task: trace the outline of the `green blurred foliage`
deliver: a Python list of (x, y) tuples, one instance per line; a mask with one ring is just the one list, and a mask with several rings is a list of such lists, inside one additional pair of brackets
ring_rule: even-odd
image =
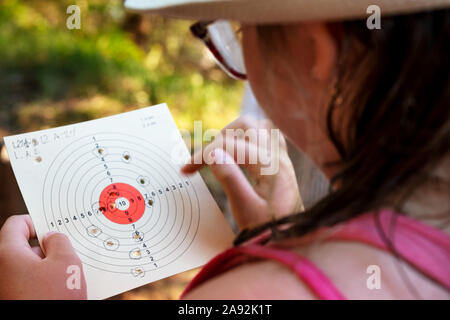
[[(167, 102), (180, 128), (192, 130), (194, 120), (203, 120), (203, 128), (221, 128), (238, 115), (243, 84), (228, 78), (215, 65), (200, 42), (189, 33), (190, 21), (172, 20), (156, 17), (146, 17), (125, 12), (122, 1), (93, 0), (85, 1), (47, 0), (21, 1), (17, 0), (3, 0), (0, 5), (0, 126), (10, 131), (21, 132), (88, 120), (163, 102)], [(81, 9), (81, 30), (69, 30), (66, 26), (67, 6), (77, 4)]]

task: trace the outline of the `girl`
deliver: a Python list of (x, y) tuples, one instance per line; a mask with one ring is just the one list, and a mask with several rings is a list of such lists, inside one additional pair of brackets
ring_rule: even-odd
[[(450, 216), (450, 86), (449, 82), (450, 14), (450, 1), (336, 1), (277, 0), (275, 4), (268, 0), (200, 1), (176, 0), (162, 6), (156, 1), (126, 1), (129, 7), (174, 16), (210, 21), (223, 18), (242, 22), (241, 31), (245, 70), (221, 49), (210, 34), (211, 23), (201, 22), (192, 29), (210, 47), (225, 70), (236, 78), (247, 78), (261, 107), (291, 142), (308, 154), (331, 180), (330, 193), (310, 209), (303, 212), (292, 170), (281, 139), (280, 167), (277, 173), (269, 176), (259, 176), (258, 164), (244, 165), (253, 183), (249, 182), (232, 156), (225, 151), (227, 143), (214, 145), (210, 156), (217, 160), (210, 167), (224, 188), (241, 231), (232, 247), (209, 262), (189, 285), (182, 297), (189, 299), (450, 299), (450, 240), (448, 223)], [(26, 240), (34, 235), (29, 217), (17, 216), (7, 221), (0, 234), (0, 295), (9, 298), (84, 298), (83, 288), (77, 293), (67, 291), (63, 279), (66, 264), (81, 264), (66, 238), (58, 233), (48, 236), (43, 243), (48, 255), (45, 259), (39, 250), (30, 248)], [(371, 3), (381, 5), (381, 29), (368, 29), (366, 9)], [(271, 128), (270, 122), (255, 122), (249, 119), (237, 119), (229, 128)], [(188, 164), (182, 170), (187, 174), (198, 170), (202, 165)], [(248, 141), (242, 139), (237, 142), (238, 148), (253, 149)]]

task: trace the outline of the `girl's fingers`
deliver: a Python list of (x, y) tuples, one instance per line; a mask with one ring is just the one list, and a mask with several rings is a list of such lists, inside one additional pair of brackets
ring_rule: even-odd
[(29, 240), (36, 237), (36, 233), (30, 217), (27, 215), (16, 215), (8, 218), (0, 231), (0, 246), (4, 248), (14, 254), (16, 259), (20, 256), (30, 258), (30, 261), (37, 261), (41, 259), (36, 255), (34, 251), (29, 244)]
[(186, 174), (194, 173), (203, 167), (212, 164), (212, 160), (209, 156), (213, 150), (221, 149), (226, 150), (238, 165), (247, 168), (251, 166), (254, 167), (259, 167), (261, 164), (261, 157), (266, 150), (255, 145), (243, 139), (238, 138), (234, 139), (224, 139), (220, 138), (215, 140), (204, 148), (195, 153), (191, 158), (190, 162), (182, 167), (182, 172)]
[(16, 244), (23, 244), (29, 247), (29, 240), (36, 237), (35, 230), (29, 215), (15, 215), (8, 218), (4, 224), (0, 231), (0, 243), (3, 244), (11, 243)]
[[(233, 212), (238, 214), (241, 212), (250, 214), (255, 208), (262, 207), (264, 203), (264, 200), (260, 198), (251, 185), (240, 168), (229, 154), (222, 149), (215, 149), (211, 155), (215, 162), (210, 165), (211, 170), (216, 178), (223, 187), (231, 206)], [(236, 217), (239, 224), (239, 219), (243, 220), (242, 217)]]
[[(205, 147), (198, 151), (194, 153), (189, 162), (189, 163), (182, 167), (181, 172), (187, 174), (196, 172), (209, 163), (206, 163), (204, 155), (208, 155), (213, 150), (218, 148), (222, 148), (226, 150), (227, 136), (227, 130), (240, 130), (245, 131), (249, 129), (257, 129), (259, 126), (259, 121), (247, 116), (241, 116), (230, 123), (221, 130), (220, 133), (215, 136), (214, 140)], [(232, 140), (240, 140), (240, 138), (235, 138), (234, 135)], [(227, 138), (230, 140), (230, 137)]]
[(45, 252), (45, 256), (50, 259), (62, 260), (68, 262), (74, 261), (78, 262), (79, 260), (78, 256), (71, 243), (69, 239), (65, 234), (56, 232), (48, 232), (44, 237), (42, 242), (43, 248)]

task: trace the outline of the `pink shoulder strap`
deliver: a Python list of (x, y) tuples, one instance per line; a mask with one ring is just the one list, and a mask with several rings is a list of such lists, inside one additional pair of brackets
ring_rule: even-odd
[(289, 251), (258, 245), (260, 244), (251, 244), (243, 246), (234, 247), (227, 250), (215, 257), (206, 265), (202, 269), (187, 286), (180, 298), (183, 298), (189, 291), (217, 275), (221, 274), (238, 265), (250, 260), (259, 259), (264, 259), (275, 260), (285, 265), (298, 275), (301, 280), (310, 287), (313, 293), (320, 299), (337, 300), (345, 298), (327, 277), (313, 264), (309, 260), (302, 256)]
[[(333, 228), (331, 234), (327, 232), (322, 241), (353, 241), (362, 242), (390, 252), (394, 251), (402, 258), (429, 277), (450, 290), (450, 236), (439, 230), (415, 220), (388, 210), (384, 210), (375, 214), (371, 213), (362, 215), (352, 220)], [(210, 261), (191, 282), (183, 293), (182, 297), (193, 288), (207, 280), (253, 258), (275, 260), (285, 265), (298, 275), (301, 280), (306, 284), (319, 299), (345, 299), (344, 295), (340, 292), (321, 270), (306, 258), (301, 255), (282, 248), (259, 245), (259, 239), (248, 244), (237, 247), (230, 248)], [(330, 229), (323, 229), (313, 234), (313, 239)]]
[(324, 273), (306, 258), (299, 254), (289, 251), (267, 247), (253, 244), (237, 248), (239, 252), (255, 257), (274, 260), (279, 262), (290, 268), (311, 290), (319, 299), (330, 300), (343, 300), (345, 298)]
[(426, 224), (408, 217), (389, 210), (383, 210), (376, 214), (365, 214), (346, 223), (326, 238), (325, 241), (338, 240), (342, 241), (344, 240), (360, 242), (377, 247), (383, 250), (396, 254), (427, 276), (450, 290), (450, 236), (442, 231)]

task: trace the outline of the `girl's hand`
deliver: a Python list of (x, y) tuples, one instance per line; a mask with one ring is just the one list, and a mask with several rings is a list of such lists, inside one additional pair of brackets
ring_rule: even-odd
[(28, 240), (37, 237), (29, 215), (17, 215), (9, 218), (5, 223), (0, 231), (0, 299), (86, 299), (86, 285), (81, 262), (67, 237), (60, 233), (50, 233), (43, 240), (43, 245), (46, 257), (39, 247), (31, 247)]
[[(223, 129), (205, 149), (199, 151), (191, 158), (191, 162), (182, 168), (182, 172), (186, 174), (192, 173), (209, 164), (214, 175), (223, 187), (228, 198), (235, 218), (240, 229), (251, 228), (274, 219), (278, 219), (284, 216), (303, 210), (303, 203), (299, 191), (293, 166), (288, 154), (285, 140), (279, 130), (274, 128), (268, 119), (257, 121), (247, 117), (240, 117)], [(269, 174), (263, 174), (265, 168), (267, 173), (269, 167), (277, 169)], [(231, 129), (240, 134), (230, 135), (227, 129)], [(193, 163), (201, 159), (201, 163)], [(246, 174), (242, 171), (241, 167), (245, 169)], [(202, 158), (198, 153), (203, 153)], [(256, 160), (251, 163), (251, 159)], [(245, 157), (239, 156), (245, 154)]]

